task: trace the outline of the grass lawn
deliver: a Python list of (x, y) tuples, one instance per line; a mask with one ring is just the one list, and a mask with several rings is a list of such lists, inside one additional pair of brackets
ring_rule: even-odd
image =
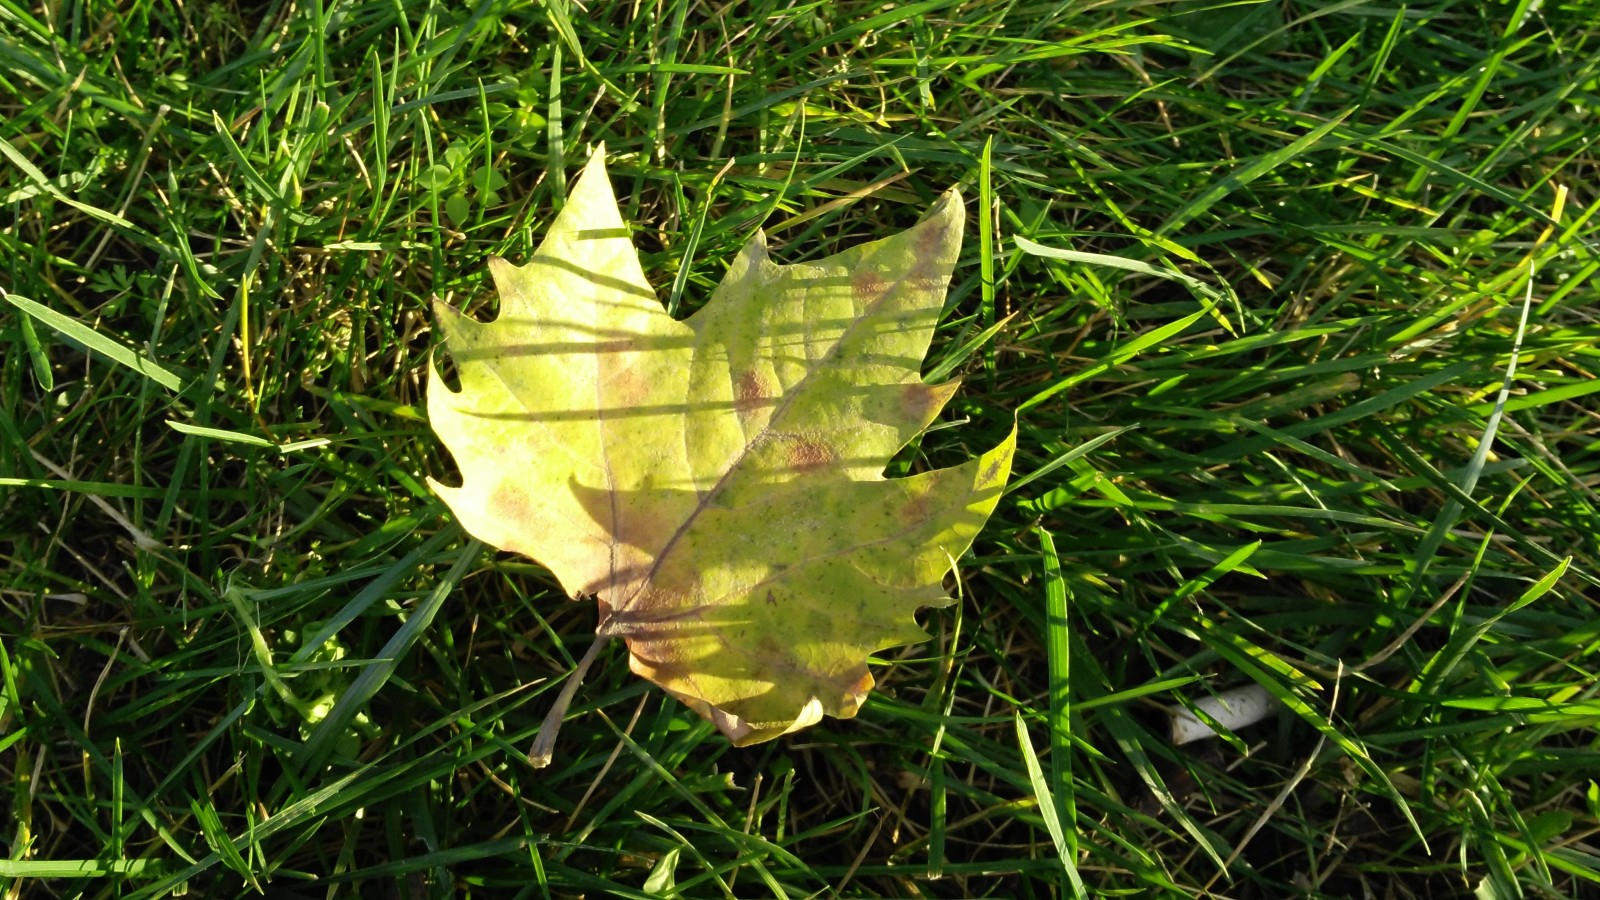
[[(510, 2), (0, 3), (0, 786), (0, 897), (1234, 897), (1600, 897), (1600, 330), (1594, 273), (1600, 269), (1600, 2), (956, 2)], [(491, 317), (490, 256), (527, 260), (592, 147), (601, 141), (648, 277), (676, 316), (697, 309), (759, 226), (780, 262), (811, 260), (909, 225), (952, 183), (967, 197), (967, 238), (926, 371), (965, 376), (942, 420), (890, 464), (894, 476), (970, 460), (1020, 424), (1013, 483), (959, 569), (959, 604), (922, 614), (931, 640), (879, 654), (876, 691), (859, 715), (741, 750), (606, 649), (577, 693), (547, 769), (527, 765), (532, 737), (595, 630), (596, 604), (569, 601), (545, 568), (470, 539), (423, 480), (458, 476), (424, 416), (434, 297)], [(1168, 710), (1249, 685), (1266, 690), (1274, 714), (1217, 738), (1174, 745)]]

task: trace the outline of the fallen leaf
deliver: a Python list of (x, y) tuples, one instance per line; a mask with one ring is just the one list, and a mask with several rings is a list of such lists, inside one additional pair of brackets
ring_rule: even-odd
[(431, 483), (472, 536), (541, 561), (572, 597), (595, 596), (601, 608), (597, 642), (620, 636), (629, 648), (631, 668), (715, 723), (737, 745), (754, 743), (816, 723), (823, 715), (854, 716), (874, 682), (866, 661), (876, 651), (926, 639), (914, 611), (951, 602), (942, 579), (987, 521), (1009, 474), (1016, 429), (997, 447), (963, 465), (892, 480), (881, 475), (891, 457), (932, 422), (959, 383), (924, 384), (919, 374), (959, 251), (964, 213), (958, 192), (950, 190), (913, 229), (818, 261), (786, 266), (772, 263), (760, 233), (743, 249), (705, 307), (682, 322), (668, 316), (645, 278), (597, 149), (530, 263), (519, 268), (497, 258), (489, 266), (501, 300), (497, 319), (483, 324), (439, 302), (435, 309), (461, 388), (452, 391), (435, 368), (427, 391), (430, 421), (463, 472), (462, 487)]

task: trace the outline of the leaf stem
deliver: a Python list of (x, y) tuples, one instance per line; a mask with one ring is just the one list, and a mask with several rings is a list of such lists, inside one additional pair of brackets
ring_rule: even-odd
[(543, 768), (551, 762), (554, 743), (567, 712), (588, 670), (612, 637), (610, 633), (597, 633), (590, 647), (581, 659), (563, 687), (554, 704), (541, 725), (528, 756), (529, 763), (535, 768)]

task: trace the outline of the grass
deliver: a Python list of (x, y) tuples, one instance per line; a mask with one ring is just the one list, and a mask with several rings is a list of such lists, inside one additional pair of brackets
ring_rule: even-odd
[[(7, 896), (967, 897), (1600, 896), (1600, 496), (1600, 328), (1595, 312), (1600, 6), (1590, 3), (866, 2), (343, 4), (0, 3), (0, 492), (0, 878)], [(422, 416), (432, 296), (489, 311), (488, 256), (527, 257), (590, 146), (601, 140), (652, 282), (680, 316), (704, 301), (741, 243), (764, 224), (779, 259), (801, 261), (905, 225), (952, 182), (969, 197), (969, 237), (929, 367), (965, 373), (947, 428), (931, 431), (890, 468), (896, 474), (971, 458), (1021, 418), (1015, 484), (960, 569), (960, 605), (926, 614), (929, 642), (883, 654), (875, 696), (859, 716), (741, 751), (606, 651), (580, 692), (547, 770), (524, 764), (534, 730), (594, 628), (594, 605), (567, 602), (544, 570), (467, 539), (422, 482), (453, 471)], [(1216, 741), (1173, 747), (1165, 708), (1247, 683), (1266, 688), (1282, 712)]]

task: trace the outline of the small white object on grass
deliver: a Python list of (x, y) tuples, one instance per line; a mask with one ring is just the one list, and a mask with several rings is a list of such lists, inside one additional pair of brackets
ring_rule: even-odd
[[(1192, 705), (1208, 715), (1231, 732), (1265, 719), (1276, 711), (1279, 705), (1269, 692), (1256, 683), (1195, 700)], [(1171, 738), (1176, 746), (1216, 736), (1216, 732), (1189, 709), (1179, 706), (1170, 708)]]

